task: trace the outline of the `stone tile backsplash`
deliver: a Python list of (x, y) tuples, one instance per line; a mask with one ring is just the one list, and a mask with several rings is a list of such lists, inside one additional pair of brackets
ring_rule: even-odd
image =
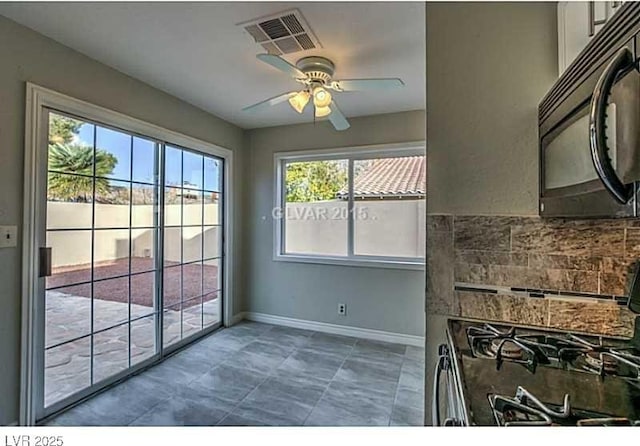
[[(640, 259), (640, 222), (636, 220), (584, 220), (542, 219), (535, 217), (428, 215), (427, 220), (427, 310), (430, 314), (444, 314), (623, 336), (632, 335), (634, 316), (614, 300), (614, 296), (626, 296), (628, 289), (628, 280), (634, 263)], [(516, 292), (509, 294), (510, 287), (544, 290), (546, 298), (529, 297)], [(480, 290), (454, 291), (456, 285), (471, 289), (499, 289), (501, 293), (485, 293)], [(592, 296), (566, 298), (560, 295), (577, 293)]]

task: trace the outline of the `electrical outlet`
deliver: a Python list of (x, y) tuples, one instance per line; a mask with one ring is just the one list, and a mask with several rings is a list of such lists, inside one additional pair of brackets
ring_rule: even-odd
[(15, 247), (17, 246), (17, 226), (0, 226), (0, 248), (4, 248)]
[(338, 315), (346, 315), (346, 304), (341, 303), (339, 304), (338, 305)]

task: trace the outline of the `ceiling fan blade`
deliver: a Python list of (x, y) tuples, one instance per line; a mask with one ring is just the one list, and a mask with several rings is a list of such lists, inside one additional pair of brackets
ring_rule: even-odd
[(345, 91), (356, 91), (380, 89), (386, 89), (402, 87), (404, 86), (404, 82), (398, 78), (386, 78), (384, 79), (363, 79), (341, 80), (337, 80), (330, 83), (329, 88), (340, 92)]
[(296, 79), (306, 79), (307, 75), (296, 67), (278, 56), (270, 54), (258, 54), (256, 57), (260, 60), (287, 74), (292, 77)]
[(336, 130), (340, 131), (348, 129), (350, 125), (343, 113), (340, 110), (334, 100), (329, 106), (331, 108), (331, 112), (328, 116), (328, 118)]
[(258, 111), (264, 108), (278, 104), (282, 102), (286, 101), (298, 93), (294, 91), (295, 92), (290, 92), (278, 95), (273, 97), (257, 103), (243, 108), (242, 111), (246, 112), (249, 111), (251, 112)]

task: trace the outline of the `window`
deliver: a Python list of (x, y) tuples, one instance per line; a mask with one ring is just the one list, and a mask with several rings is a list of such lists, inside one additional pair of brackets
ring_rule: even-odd
[(426, 176), (424, 144), (406, 145), (307, 153), (279, 153), (275, 155), (276, 171), (276, 204), (273, 211), (275, 226), (275, 256), (276, 260), (371, 266), (421, 268), (424, 263), (425, 251)]

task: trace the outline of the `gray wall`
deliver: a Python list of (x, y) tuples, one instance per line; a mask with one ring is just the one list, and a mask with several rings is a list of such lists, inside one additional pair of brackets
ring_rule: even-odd
[(427, 53), (428, 167), (429, 213), (537, 215), (538, 173), (537, 122), (537, 105), (557, 76), (557, 36), (556, 3), (427, 3)]
[[(2, 65), (0, 72), (0, 212), (0, 225), (21, 225), (22, 211), (25, 94), (25, 81), (29, 81), (89, 102), (115, 110), (154, 124), (198, 138), (234, 150), (236, 173), (238, 180), (242, 169), (242, 157), (243, 131), (220, 119), (80, 54), (45, 37), (0, 16), (0, 58)], [(0, 376), (0, 426), (18, 420), (20, 379), (21, 261), (21, 247), (0, 250), (0, 363), (3, 367)], [(242, 195), (242, 181), (236, 182), (236, 192)], [(236, 221), (240, 222), (240, 205), (236, 209)], [(242, 293), (241, 283), (237, 282), (236, 292)], [(241, 245), (241, 239), (236, 231), (236, 244)], [(238, 255), (238, 267), (241, 261)]]
[[(332, 148), (423, 140), (425, 136), (425, 111), (409, 112), (349, 119), (352, 127), (344, 132), (335, 132), (328, 122), (259, 129), (248, 131), (248, 173), (252, 178), (251, 189), (247, 191), (246, 238), (244, 257), (248, 264), (246, 270), (246, 308), (260, 313), (423, 336), (424, 332), (424, 272), (373, 268), (351, 267), (273, 261), (273, 222), (271, 216), (274, 192), (273, 152)], [(337, 316), (337, 303), (347, 303), (347, 316)]]
[[(537, 105), (557, 77), (557, 24), (555, 3), (427, 3), (427, 51), (428, 173), (428, 213), (523, 215), (537, 215), (538, 185)], [(429, 315), (427, 319), (426, 345), (427, 379), (425, 411), (426, 419), (430, 422), (431, 376), (435, 362), (437, 345), (444, 341), (444, 328), (446, 317)]]

